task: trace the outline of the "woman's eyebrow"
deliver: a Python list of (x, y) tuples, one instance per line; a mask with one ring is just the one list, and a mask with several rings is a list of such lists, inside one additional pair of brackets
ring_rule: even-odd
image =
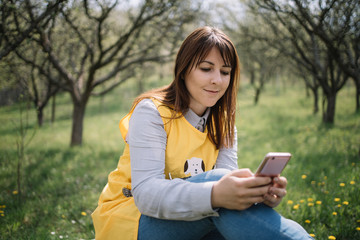
[[(209, 64), (212, 65), (216, 65), (210, 61), (206, 60), (204, 60), (199, 63), (202, 63), (204, 62)], [(232, 67), (228, 65), (223, 65), (222, 67), (230, 68)]]

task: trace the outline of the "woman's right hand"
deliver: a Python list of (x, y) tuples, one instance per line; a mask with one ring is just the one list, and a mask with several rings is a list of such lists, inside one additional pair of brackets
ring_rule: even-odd
[(248, 169), (239, 169), (231, 172), (223, 177), (213, 185), (212, 193), (211, 198), (212, 207), (215, 208), (221, 207), (229, 209), (239, 210), (243, 210), (248, 208), (254, 204), (259, 203), (264, 201), (264, 195), (268, 192), (270, 184), (272, 183), (272, 179), (269, 177), (260, 177), (256, 176)]

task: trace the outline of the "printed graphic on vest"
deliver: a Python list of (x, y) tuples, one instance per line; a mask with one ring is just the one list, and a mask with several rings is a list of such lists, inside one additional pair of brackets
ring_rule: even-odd
[(184, 172), (185, 174), (189, 174), (192, 176), (194, 176), (205, 171), (205, 166), (204, 161), (200, 158), (192, 157), (191, 159), (187, 159), (184, 165)]

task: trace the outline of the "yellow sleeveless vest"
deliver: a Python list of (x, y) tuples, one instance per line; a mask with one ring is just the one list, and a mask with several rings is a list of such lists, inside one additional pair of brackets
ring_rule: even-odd
[[(108, 175), (108, 182), (101, 194), (96, 210), (92, 213), (93, 222), (95, 229), (96, 239), (100, 240), (107, 239), (137, 240), (138, 226), (140, 213), (135, 205), (133, 197), (127, 197), (126, 189), (131, 189), (131, 174), (129, 145), (126, 144), (123, 154), (119, 160), (117, 168)], [(207, 130), (203, 133), (194, 128), (183, 116), (170, 121), (173, 111), (156, 100), (153, 100), (163, 120), (165, 130), (167, 134), (167, 144), (165, 154), (165, 174), (166, 178), (182, 178), (192, 176), (202, 172), (211, 170), (214, 166), (218, 155), (218, 151), (207, 136)], [(129, 121), (133, 110), (121, 120), (119, 126), (124, 141), (127, 133)]]

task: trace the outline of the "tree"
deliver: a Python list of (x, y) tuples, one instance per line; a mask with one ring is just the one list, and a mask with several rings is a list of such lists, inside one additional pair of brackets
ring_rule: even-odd
[(316, 27), (322, 29), (331, 35), (332, 42), (331, 46), (336, 46), (338, 39), (345, 39), (341, 37), (339, 25), (343, 27), (346, 33), (351, 35), (353, 32), (347, 30), (350, 21), (344, 21), (344, 24), (331, 24), (332, 17), (328, 16), (329, 12), (339, 17), (342, 16), (346, 19), (348, 15), (341, 14), (346, 10), (352, 12), (351, 17), (354, 12), (344, 1), (318, 1), (314, 2), (305, 0), (301, 1), (296, 0), (283, 2), (269, 0), (265, 1), (256, 0), (248, 2), (249, 9), (263, 20), (262, 23), (269, 27), (269, 32), (273, 33), (273, 38), (258, 36), (270, 45), (287, 55), (292, 59), (294, 63), (301, 65), (301, 69), (306, 69), (320, 85), (325, 97), (323, 112), (323, 122), (332, 124), (334, 121), (336, 97), (337, 93), (344, 85), (349, 75), (349, 71), (345, 71), (341, 64), (338, 63), (338, 55), (344, 56), (344, 51), (352, 51), (352, 49), (334, 49), (319, 36), (319, 32), (309, 28), (308, 25), (303, 23), (307, 19), (317, 20)]
[(37, 4), (29, 0), (20, 1), (22, 0), (5, 0), (0, 2), (0, 16), (1, 20), (0, 25), (0, 60), (16, 49), (25, 39), (29, 38), (37, 26), (45, 26), (49, 20), (56, 11), (58, 11), (61, 4), (66, 0), (51, 0), (44, 2), (39, 0)]
[[(147, 62), (161, 62), (169, 58), (173, 54), (179, 39), (183, 38), (182, 33), (183, 24), (193, 20), (195, 15), (194, 11), (187, 6), (194, 6), (186, 1), (155, 1), (149, 0), (139, 3), (138, 7), (133, 8), (125, 4), (119, 4), (119, 1), (71, 1), (55, 19), (51, 19), (51, 24), (46, 27), (37, 26), (33, 39), (41, 47), (52, 66), (59, 74), (63, 82), (54, 79), (53, 83), (70, 93), (73, 104), (72, 125), (71, 146), (82, 145), (83, 121), (88, 100), (98, 87), (102, 86), (102, 92), (107, 92), (111, 90), (133, 76), (133, 69), (138, 65)], [(41, 65), (36, 65), (37, 70), (50, 78), (42, 69)]]

